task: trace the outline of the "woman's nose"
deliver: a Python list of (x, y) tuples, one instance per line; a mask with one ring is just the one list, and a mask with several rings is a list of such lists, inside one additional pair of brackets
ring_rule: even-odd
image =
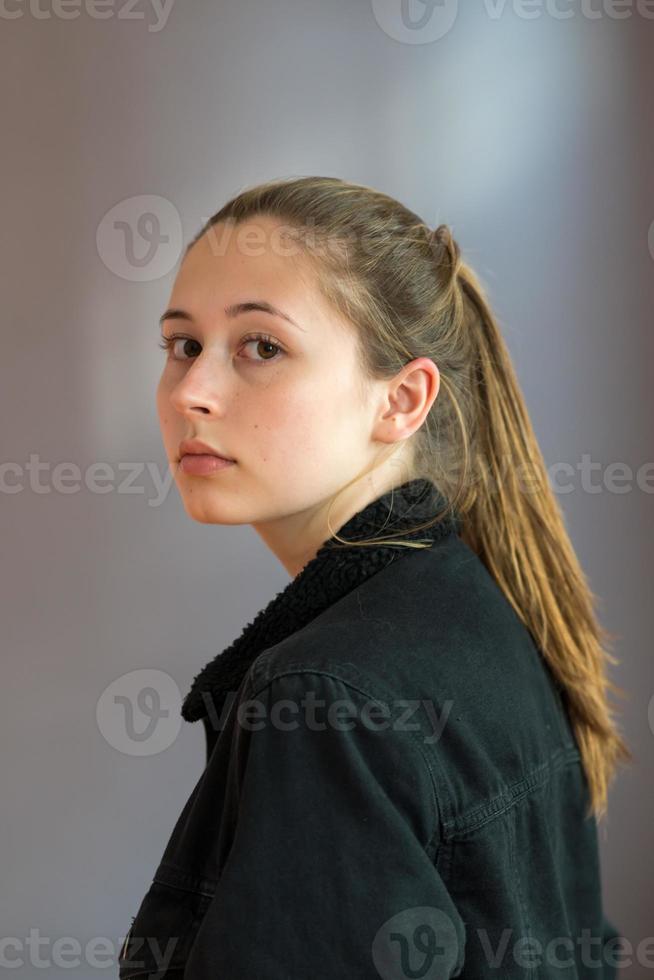
[(202, 358), (198, 357), (171, 391), (171, 402), (174, 408), (182, 414), (204, 414), (219, 415), (224, 414), (226, 401), (226, 383), (221, 377), (220, 368), (215, 359), (202, 362)]

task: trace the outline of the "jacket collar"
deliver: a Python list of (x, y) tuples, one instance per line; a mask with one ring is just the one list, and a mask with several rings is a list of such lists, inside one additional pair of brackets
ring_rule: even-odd
[[(186, 721), (193, 722), (214, 713), (220, 714), (228, 694), (237, 690), (249, 667), (258, 654), (300, 629), (327, 608), (392, 561), (410, 553), (413, 549), (385, 544), (349, 547), (332, 536), (324, 542), (315, 555), (295, 577), (256, 616), (243, 630), (240, 636), (207, 664), (195, 677), (182, 705), (181, 714)], [(431, 519), (447, 507), (447, 502), (431, 481), (418, 477), (383, 494), (354, 515), (338, 531), (339, 536), (355, 541), (371, 538), (400, 537), (404, 540), (433, 542), (462, 528), (458, 513), (447, 510), (436, 525), (411, 533), (411, 528)]]

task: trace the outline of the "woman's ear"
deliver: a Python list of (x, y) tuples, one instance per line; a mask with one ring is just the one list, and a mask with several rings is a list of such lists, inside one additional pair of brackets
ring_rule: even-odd
[(440, 388), (440, 373), (434, 361), (426, 357), (419, 357), (406, 364), (397, 375), (385, 384), (382, 393), (382, 403), (373, 431), (373, 437), (382, 442), (392, 442), (407, 438), (420, 428), (432, 406)]

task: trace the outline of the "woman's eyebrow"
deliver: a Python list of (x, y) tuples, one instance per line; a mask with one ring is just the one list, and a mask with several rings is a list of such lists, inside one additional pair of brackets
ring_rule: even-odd
[[(256, 311), (262, 312), (282, 318), (300, 330), (304, 331), (306, 330), (284, 312), (265, 301), (247, 301), (229, 305), (225, 309), (225, 314), (232, 319), (241, 314)], [(193, 317), (187, 312), (178, 308), (171, 308), (166, 310), (159, 320), (159, 325), (162, 326), (164, 321), (168, 319), (178, 319), (193, 322)]]

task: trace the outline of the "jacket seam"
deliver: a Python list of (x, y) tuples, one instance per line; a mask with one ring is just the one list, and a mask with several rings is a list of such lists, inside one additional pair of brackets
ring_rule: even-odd
[(182, 868), (168, 860), (162, 860), (156, 870), (152, 880), (158, 884), (199, 895), (212, 898), (215, 893), (217, 882), (205, 875), (194, 874)]
[(508, 786), (505, 790), (486, 802), (475, 808), (468, 813), (446, 822), (443, 827), (445, 839), (450, 839), (472, 833), (501, 816), (534, 790), (542, 785), (554, 774), (562, 769), (574, 764), (579, 760), (579, 752), (576, 748), (560, 747), (551, 757), (533, 769), (524, 777)]
[[(533, 938), (525, 901), (522, 884), (516, 859), (516, 808), (512, 807), (507, 821), (508, 827), (510, 855), (512, 871), (520, 912), (520, 917), (525, 938), (530, 942)], [(533, 964), (527, 967), (527, 976), (536, 979), (540, 974), (538, 967)]]

